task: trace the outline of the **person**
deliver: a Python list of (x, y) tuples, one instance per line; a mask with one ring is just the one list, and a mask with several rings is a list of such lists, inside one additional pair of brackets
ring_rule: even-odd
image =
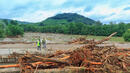
[(43, 38), (42, 40), (43, 48), (46, 48), (46, 38)]
[(41, 43), (40, 38), (37, 42), (37, 50), (41, 50)]

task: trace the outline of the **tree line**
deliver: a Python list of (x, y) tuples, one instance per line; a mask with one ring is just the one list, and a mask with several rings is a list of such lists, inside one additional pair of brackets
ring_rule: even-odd
[(116, 32), (118, 33), (114, 36), (122, 36), (125, 32), (126, 30), (130, 28), (130, 23), (124, 24), (126, 23), (111, 24), (102, 24), (104, 25), (98, 24), (92, 25), (88, 25), (81, 23), (68, 23), (70, 24), (62, 25), (46, 25), (42, 26), (29, 24), (28, 25), (24, 24), (26, 25), (21, 25), (21, 26), (24, 30), (26, 32), (35, 32), (50, 33), (56, 33), (71, 34), (85, 35), (89, 35), (102, 36), (107, 36), (114, 32)]
[(98, 22), (97, 24), (89, 25), (87, 25), (83, 23), (75, 23), (73, 22), (68, 24), (54, 25), (47, 25), (31, 24), (20, 24), (16, 22), (13, 21), (9, 24), (0, 24), (0, 37), (4, 37), (13, 36), (21, 35), (21, 37), (24, 33), (25, 32), (35, 32), (50, 33), (55, 33), (70, 34), (86, 35), (104, 36), (107, 36), (114, 32), (116, 32), (118, 33), (114, 36), (123, 36), (123, 35), (126, 31), (126, 30), (130, 29), (130, 23), (124, 23), (112, 24), (114, 23), (106, 24), (102, 24)]

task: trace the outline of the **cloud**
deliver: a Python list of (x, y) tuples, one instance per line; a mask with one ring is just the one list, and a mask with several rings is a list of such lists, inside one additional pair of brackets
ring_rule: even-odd
[[(37, 12), (25, 14), (21, 17), (12, 18), (15, 20), (26, 21), (31, 22), (39, 22), (46, 19), (48, 17), (54, 16), (56, 13), (55, 11), (35, 11)], [(35, 20), (36, 21), (34, 21), (34, 20)]]
[[(49, 17), (51, 17), (57, 14), (62, 13), (71, 13), (69, 12), (73, 13), (80, 12), (84, 11), (84, 8), (76, 8), (70, 7), (72, 8), (65, 9), (51, 10), (50, 11), (42, 10), (34, 11), (33, 13), (29, 12), (24, 14), (22, 17), (16, 17), (11, 19), (23, 21), (36, 22), (39, 22), (44, 20)], [(34, 21), (34, 20), (35, 20), (36, 21)]]
[(114, 8), (110, 8), (114, 10), (111, 12), (115, 13), (103, 19), (102, 18), (102, 22), (106, 23), (105, 22), (107, 23), (111, 21), (118, 22), (126, 22), (126, 23), (130, 22), (130, 17), (129, 19), (130, 15), (130, 10), (126, 9), (129, 5), (125, 5), (120, 7)]
[(125, 10), (130, 10), (130, 7), (126, 7), (126, 8), (123, 9)]
[(130, 10), (128, 11), (121, 11), (120, 13), (116, 13), (116, 14), (103, 19), (103, 22), (111, 21), (122, 22), (130, 22), (130, 17), (129, 19), (130, 15)]
[(88, 12), (91, 11), (93, 8), (91, 6), (88, 6), (83, 10)]

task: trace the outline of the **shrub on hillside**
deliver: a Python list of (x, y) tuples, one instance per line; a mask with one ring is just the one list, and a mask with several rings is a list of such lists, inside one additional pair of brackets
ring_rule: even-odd
[(128, 29), (124, 34), (123, 36), (124, 40), (130, 42), (130, 29)]

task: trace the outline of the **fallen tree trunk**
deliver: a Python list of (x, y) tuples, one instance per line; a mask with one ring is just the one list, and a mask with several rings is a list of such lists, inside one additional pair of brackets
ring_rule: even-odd
[[(19, 64), (15, 64), (11, 65), (1, 65), (0, 68), (6, 68), (15, 67), (19, 67), (21, 65)], [(30, 64), (35, 65), (36, 65), (44, 63), (42, 62), (37, 62), (33, 63)]]
[(31, 58), (32, 61), (36, 61), (47, 62), (51, 62), (64, 64), (68, 65), (70, 64), (66, 61), (62, 60), (62, 58), (60, 59), (48, 58), (44, 58), (39, 56), (35, 56), (30, 54), (27, 55), (22, 58)]
[(19, 67), (19, 64), (14, 64), (12, 65), (0, 65), (0, 68), (6, 68), (15, 67)]
[(109, 40), (110, 38), (116, 34), (118, 33), (116, 32), (113, 33), (107, 37), (102, 40), (99, 41), (94, 44), (100, 44), (104, 42)]
[(97, 45), (97, 44), (101, 44), (106, 41), (107, 41), (118, 32), (115, 32), (113, 33), (109, 36), (101, 40), (91, 44), (87, 44), (79, 48), (86, 48)]

